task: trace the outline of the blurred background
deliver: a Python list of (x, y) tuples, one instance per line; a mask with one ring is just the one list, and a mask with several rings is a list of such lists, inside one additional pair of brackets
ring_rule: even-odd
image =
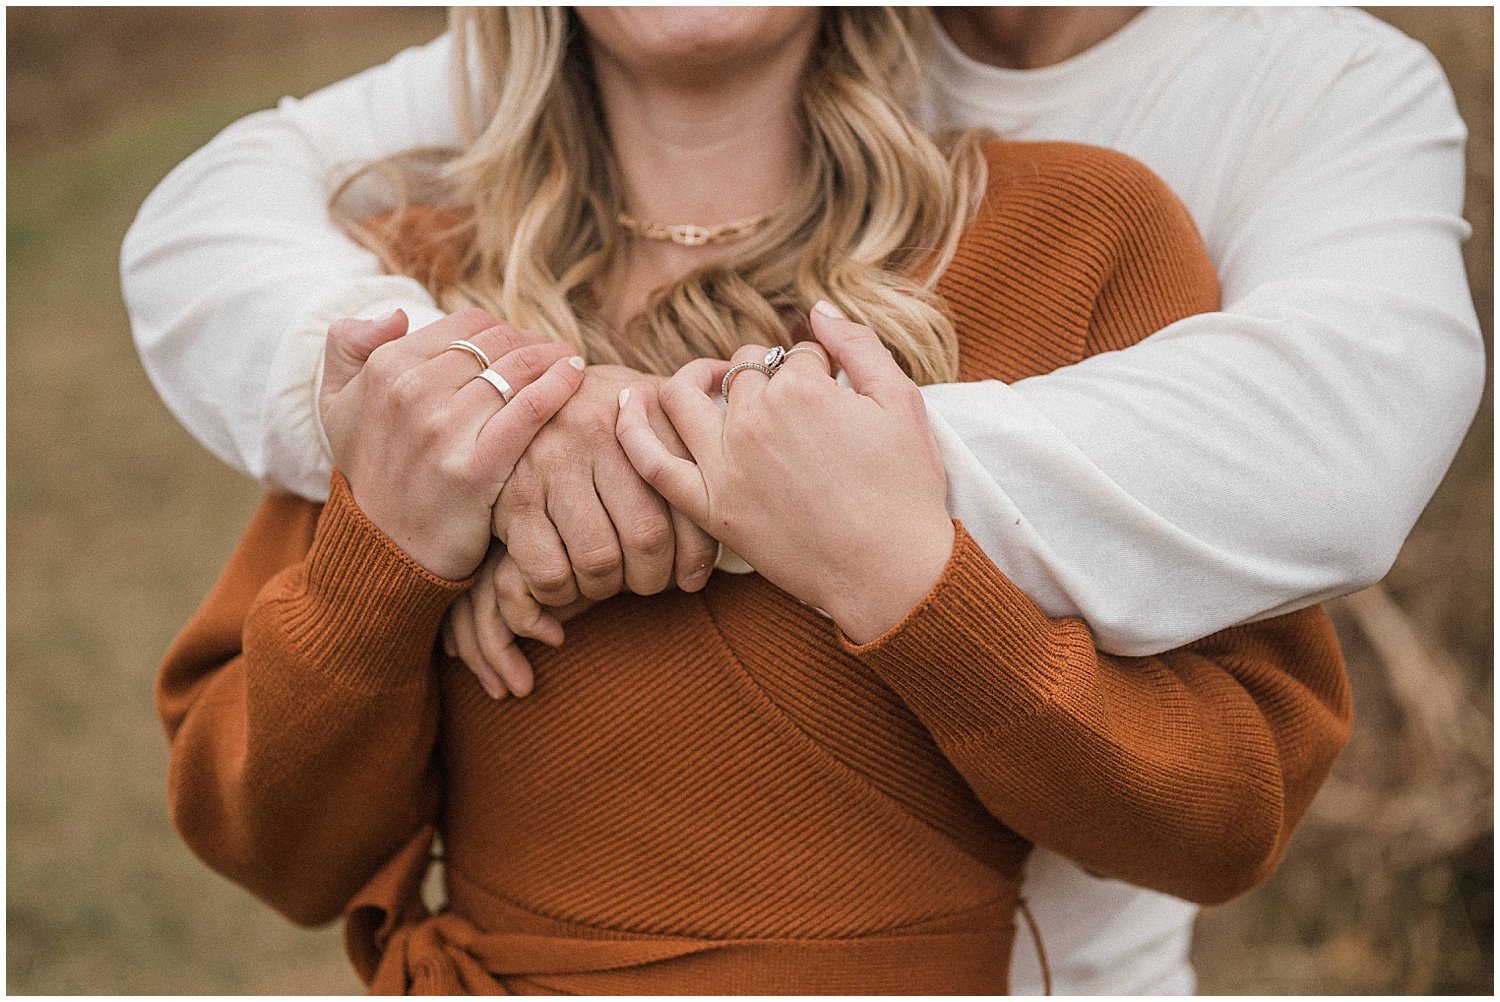
[[(164, 804), (165, 748), (152, 703), (152, 679), (162, 651), (207, 590), (258, 500), (257, 486), (214, 461), (165, 411), (137, 364), (118, 290), (118, 245), (141, 200), (169, 169), (235, 118), (338, 79), (441, 32), (445, 15), (434, 8), (122, 9), (7, 8), (8, 356), (7, 990), (14, 993), (341, 993), (361, 990), (343, 958), (337, 929), (299, 931), (191, 858), (168, 826)], [(1201, 917), (1195, 953), (1205, 993), (1490, 993), (1493, 987), (1492, 704), (1493, 636), (1493, 385), (1457, 460), (1385, 583), (1332, 605), (1348, 653), (1356, 696), (1356, 733), (1276, 876), (1260, 890)], [(1380, 8), (1374, 12), (1426, 44), (1444, 64), (1470, 128), (1467, 261), (1476, 305), (1492, 349), (1493, 12), (1486, 8)]]

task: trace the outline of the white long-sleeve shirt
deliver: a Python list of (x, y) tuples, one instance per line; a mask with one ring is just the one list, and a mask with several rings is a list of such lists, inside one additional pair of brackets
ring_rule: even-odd
[[(1464, 129), (1439, 66), (1421, 46), (1363, 13), (1345, 9), (1148, 9), (1103, 43), (1059, 65), (1021, 72), (977, 64), (941, 38), (924, 106), (930, 123), (986, 124), (1008, 137), (1083, 141), (1126, 151), (1157, 171), (1183, 199), (1202, 231), (1223, 285), (1223, 311), (1181, 320), (1137, 346), (1011, 385), (989, 382), (927, 387), (924, 392), (949, 474), (950, 509), (1005, 572), (1054, 616), (1082, 615), (1105, 650), (1130, 655), (1165, 650), (1227, 626), (1352, 591), (1383, 576), (1447, 466), (1479, 402), (1484, 352), (1461, 261)], [(444, 38), (317, 93), (237, 122), (176, 169), (147, 200), (123, 247), (124, 289), (143, 363), (169, 407), (220, 458), (269, 484), (320, 498), (330, 475), (315, 399), (325, 330), (333, 318), (407, 310), (415, 328), (441, 315), (415, 281), (382, 273), (377, 260), (342, 237), (325, 213), (331, 184), (345, 167), (417, 145), (457, 145)], [(1182, 991), (1193, 985), (1186, 958), (1192, 906), (1093, 877), (1041, 851), (1029, 871), (1028, 890), (1061, 991)], [(1017, 947), (1016, 989), (1036, 988), (1035, 961), (1024, 934)]]

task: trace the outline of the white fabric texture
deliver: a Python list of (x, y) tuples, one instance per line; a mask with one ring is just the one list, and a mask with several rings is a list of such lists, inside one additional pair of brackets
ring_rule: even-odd
[[(1382, 577), (1448, 465), (1479, 402), (1484, 352), (1460, 257), (1465, 129), (1439, 66), (1421, 46), (1357, 10), (1152, 8), (1084, 54), (1043, 70), (1011, 71), (975, 63), (942, 38), (923, 107), (930, 124), (986, 124), (1009, 138), (1074, 140), (1123, 150), (1155, 169), (1183, 199), (1203, 233), (1223, 287), (1223, 311), (1182, 320), (1137, 346), (1018, 383), (949, 384), (923, 390), (949, 473), (950, 510), (1005, 572), (1051, 615), (1084, 617), (1104, 650), (1122, 654), (1157, 653), (1225, 627), (1355, 590)], [(325, 327), (338, 316), (382, 316), (399, 305), (418, 327), (441, 314), (414, 281), (381, 274), (376, 258), (348, 242), (326, 217), (327, 196), (344, 166), (414, 146), (456, 144), (444, 37), (322, 91), (235, 123), (173, 172), (145, 202), (121, 252), (125, 295), (144, 366), (173, 413), (221, 459), (271, 486), (322, 499), (330, 470), (315, 403)], [(1041, 850), (1030, 864), (1027, 891), (1060, 993), (1187, 993), (1194, 985), (1186, 954), (1194, 906), (1086, 874)], [(1040, 991), (1035, 955), (1024, 927), (1018, 934), (1014, 991)]]

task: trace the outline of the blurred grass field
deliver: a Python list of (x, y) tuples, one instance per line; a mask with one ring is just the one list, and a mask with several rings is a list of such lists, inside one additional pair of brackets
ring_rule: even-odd
[[(428, 8), (7, 9), (8, 271), (7, 990), (16, 993), (340, 993), (360, 990), (343, 959), (336, 930), (298, 931), (193, 860), (169, 828), (164, 807), (165, 750), (151, 701), (151, 680), (162, 651), (211, 583), (259, 496), (255, 485), (224, 468), (174, 423), (137, 364), (118, 291), (118, 244), (140, 201), (170, 168), (234, 118), (342, 77), (442, 30), (442, 12)], [(1490, 390), (1458, 459), (1384, 585), (1333, 604), (1357, 688), (1357, 734), (1278, 873), (1264, 888), (1201, 919), (1196, 957), (1206, 993), (1491, 993), (1493, 982), (1492, 910), (1493, 426)], [(1471, 129), (1468, 263), (1477, 306), (1492, 345), (1493, 13), (1485, 8), (1379, 10), (1443, 60)]]

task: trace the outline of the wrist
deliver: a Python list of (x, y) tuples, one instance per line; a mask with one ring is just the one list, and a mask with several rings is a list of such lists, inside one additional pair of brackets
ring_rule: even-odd
[(824, 608), (852, 643), (862, 645), (872, 642), (901, 624), (933, 589), (942, 577), (952, 557), (956, 536), (953, 524), (945, 515), (940, 523), (936, 521), (914, 534), (907, 534), (896, 556), (892, 557), (893, 548), (887, 544), (882, 555), (883, 567), (849, 578), (849, 584), (839, 589)]
[(484, 556), (484, 551), (475, 553), (462, 552), (470, 541), (466, 538), (455, 538), (448, 523), (438, 527), (426, 525), (402, 504), (377, 492), (372, 493), (348, 479), (347, 474), (340, 472), (339, 476), (344, 479), (353, 506), (380, 536), (428, 574), (446, 582), (461, 582), (471, 577)]

